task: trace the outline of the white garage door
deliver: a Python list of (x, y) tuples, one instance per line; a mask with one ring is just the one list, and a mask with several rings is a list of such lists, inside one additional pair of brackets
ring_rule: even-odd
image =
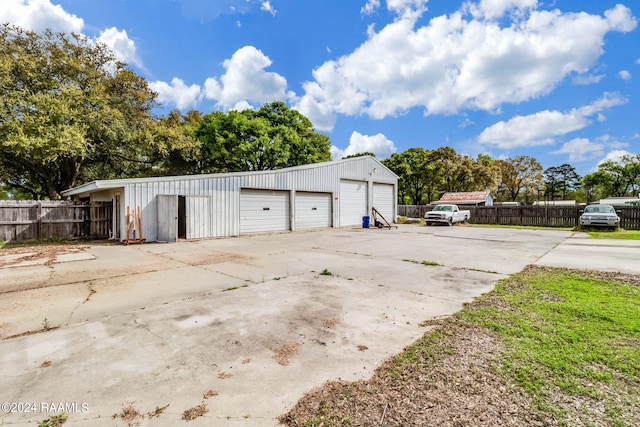
[(339, 197), (340, 207), (340, 227), (355, 225), (361, 225), (363, 216), (367, 215), (367, 182), (363, 181), (352, 181), (342, 180), (340, 183), (340, 193)]
[(393, 223), (395, 221), (394, 202), (394, 185), (374, 183), (373, 186), (373, 206), (389, 223)]
[(295, 192), (295, 225), (297, 230), (316, 228), (326, 228), (332, 226), (332, 195), (329, 193)]
[(290, 199), (288, 191), (256, 190), (242, 189), (240, 196), (240, 234), (246, 233), (272, 231), (281, 231), (290, 229)]

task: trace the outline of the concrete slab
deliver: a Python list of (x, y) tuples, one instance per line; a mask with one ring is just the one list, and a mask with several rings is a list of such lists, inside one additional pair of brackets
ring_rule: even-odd
[[(0, 271), (0, 337), (40, 330), (45, 316), (55, 329), (0, 341), (0, 377), (2, 381), (2, 401), (36, 403), (37, 412), (0, 413), (0, 424), (32, 424), (49, 416), (41, 402), (77, 403), (78, 411), (70, 411), (68, 425), (97, 426), (127, 424), (111, 417), (130, 404), (144, 415), (139, 425), (172, 426), (182, 424), (182, 412), (199, 404), (207, 404), (208, 413), (188, 423), (194, 426), (270, 426), (308, 390), (332, 379), (367, 379), (377, 366), (425, 333), (424, 320), (449, 315), (477, 296), (492, 289), (496, 281), (542, 258), (573, 234), (569, 232), (406, 225), (394, 230), (347, 229), (253, 235), (236, 238), (128, 246), (92, 246), (83, 251), (94, 259)], [(161, 416), (149, 419), (148, 412), (169, 405)], [(424, 266), (420, 261), (435, 261), (438, 266)]]
[(631, 274), (640, 274), (640, 241), (607, 239), (586, 239), (584, 233), (576, 233), (575, 235), (558, 245), (555, 249), (536, 261), (535, 265), (606, 271), (619, 272)]

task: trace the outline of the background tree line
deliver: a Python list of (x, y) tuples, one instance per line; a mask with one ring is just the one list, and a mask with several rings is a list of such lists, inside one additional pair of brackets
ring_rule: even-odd
[[(331, 160), (329, 137), (315, 131), (309, 119), (281, 102), (267, 103), (257, 110), (203, 113), (193, 110), (183, 114), (175, 110), (164, 116), (153, 115), (158, 103), (146, 80), (118, 61), (111, 50), (80, 35), (46, 31), (40, 34), (6, 24), (0, 27), (0, 198), (59, 199), (62, 191), (92, 180), (153, 176), (267, 170)], [(588, 202), (604, 197), (637, 194), (640, 190), (640, 155), (626, 156), (619, 162), (609, 161), (601, 164), (596, 172), (580, 177), (571, 165), (565, 164), (544, 170), (536, 159), (525, 155), (497, 161), (486, 155), (472, 157), (459, 154), (449, 146), (436, 149), (411, 148), (382, 161), (399, 176), (398, 198), (400, 204), (426, 204), (438, 199), (445, 192), (490, 190), (497, 201), (519, 201), (527, 204), (537, 200), (575, 199)]]
[(486, 155), (480, 155), (476, 158), (458, 154), (452, 148), (444, 147), (433, 150), (421, 148), (411, 148), (401, 153), (397, 153), (382, 162), (399, 176), (398, 200), (399, 204), (416, 205), (427, 204), (439, 199), (445, 192), (476, 191), (490, 191), (496, 202), (519, 202), (523, 204), (531, 204), (535, 201), (575, 200), (579, 202), (588, 203), (607, 197), (637, 196), (640, 192), (640, 155), (625, 155), (618, 161), (607, 161), (599, 164), (597, 171), (581, 177), (571, 165), (565, 164), (544, 169), (535, 158), (528, 156), (518, 156), (502, 160), (495, 160)]
[(6, 24), (0, 26), (0, 197), (43, 198), (58, 199), (62, 191), (79, 184), (97, 179), (272, 169), (331, 160), (329, 138), (316, 132), (308, 119), (280, 102), (266, 104), (257, 111), (214, 112), (206, 115), (194, 110), (184, 114), (174, 111), (165, 116), (156, 116), (151, 113), (158, 105), (155, 94), (149, 87), (147, 81), (120, 62), (106, 46), (76, 34), (25, 31), (17, 26)]

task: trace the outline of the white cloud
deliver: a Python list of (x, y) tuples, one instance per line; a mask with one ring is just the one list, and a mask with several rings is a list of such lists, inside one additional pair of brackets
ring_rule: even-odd
[(368, 15), (369, 15), (375, 12), (380, 6), (380, 0), (368, 0), (366, 4), (366, 5), (361, 8), (361, 13)]
[(377, 158), (382, 159), (386, 158), (397, 151), (395, 144), (384, 135), (380, 133), (370, 136), (361, 134), (358, 132), (354, 131), (350, 138), (349, 145), (343, 150), (342, 150), (335, 146), (331, 146), (331, 153), (334, 160), (347, 156), (366, 152), (370, 152), (375, 154)]
[[(321, 130), (332, 130), (336, 114), (353, 115), (366, 114), (375, 119), (402, 114), (415, 107), (422, 107), (426, 114), (452, 114), (464, 109), (498, 110), (503, 103), (518, 103), (547, 94), (568, 76), (591, 75), (591, 69), (603, 52), (604, 38), (610, 31), (630, 31), (638, 24), (628, 8), (619, 5), (605, 12), (605, 16), (582, 13), (564, 13), (559, 10), (541, 10), (535, 0), (483, 0), (475, 6), (468, 3), (460, 10), (451, 14), (433, 17), (426, 26), (417, 26), (418, 19), (426, 8), (426, 2), (418, 0), (396, 0), (387, 2), (387, 8), (399, 14), (395, 20), (376, 32), (370, 26), (368, 39), (352, 53), (321, 65), (313, 71), (313, 80), (303, 85), (305, 92), (298, 100), (297, 108)], [(477, 17), (467, 13), (473, 6)]]
[[(586, 106), (575, 108), (566, 113), (546, 110), (525, 116), (516, 116), (506, 122), (501, 121), (483, 130), (477, 140), (482, 144), (503, 149), (509, 149), (517, 147), (527, 147), (541, 145), (547, 145), (555, 143), (554, 138), (583, 128), (590, 124), (590, 117), (597, 114), (606, 109), (626, 103), (628, 101), (617, 94), (605, 93), (603, 97)], [(597, 116), (598, 120), (604, 116)]]
[(84, 23), (83, 19), (67, 12), (59, 5), (54, 5), (48, 0), (3, 0), (0, 10), (0, 22), (8, 22), (28, 30), (39, 32), (49, 28), (57, 32), (65, 32), (69, 33), (73, 32), (80, 33), (84, 27)]
[(287, 82), (284, 77), (276, 73), (264, 71), (273, 62), (259, 50), (252, 46), (246, 46), (237, 50), (230, 59), (225, 60), (223, 65), (227, 72), (218, 79), (210, 78), (206, 80), (204, 94), (205, 98), (215, 100), (219, 106), (229, 110), (239, 103), (244, 105), (263, 104), (269, 102), (285, 100), (287, 96), (286, 92)]
[(592, 75), (584, 74), (586, 75), (575, 75), (572, 80), (574, 84), (581, 85), (588, 85), (600, 82), (605, 76), (604, 74)]
[(137, 55), (134, 41), (128, 38), (126, 30), (119, 30), (115, 27), (111, 27), (101, 32), (97, 40), (97, 41), (105, 44), (113, 51), (119, 61), (124, 62), (142, 67), (142, 62)]
[(261, 5), (261, 10), (265, 11), (269, 13), (273, 16), (275, 16), (277, 12), (272, 6), (270, 1), (263, 1)]
[(148, 83), (151, 89), (158, 93), (158, 101), (163, 104), (174, 104), (177, 108), (181, 110), (194, 107), (200, 102), (201, 94), (200, 86), (195, 84), (188, 87), (180, 78), (173, 78), (170, 84), (160, 81)]
[(625, 150), (615, 150), (610, 152), (596, 164), (599, 165), (607, 161), (612, 161), (617, 163), (621, 162), (622, 158), (623, 157), (627, 155), (633, 155), (633, 153), (631, 153)]
[(471, 14), (476, 18), (493, 19), (499, 18), (505, 15), (506, 12), (511, 11), (517, 15), (522, 15), (528, 10), (538, 8), (538, 0), (480, 0), (478, 4), (472, 3), (467, 3), (466, 6)]
[(618, 73), (618, 75), (619, 77), (624, 80), (630, 80), (631, 78), (631, 73), (627, 70), (623, 70)]
[[(40, 32), (48, 28), (58, 32), (82, 34), (84, 23), (83, 19), (67, 12), (59, 5), (53, 5), (50, 0), (4, 0), (0, 9), (0, 22), (8, 22), (19, 26), (25, 29)], [(129, 38), (126, 31), (111, 27), (102, 31), (95, 41), (103, 43), (111, 49), (118, 60), (143, 68), (142, 61), (137, 55), (134, 41)]]
[(552, 154), (569, 154), (569, 161), (578, 162), (592, 158), (602, 156), (604, 153), (604, 144), (590, 141), (589, 139), (583, 138), (577, 138), (563, 144), (559, 150), (552, 152)]

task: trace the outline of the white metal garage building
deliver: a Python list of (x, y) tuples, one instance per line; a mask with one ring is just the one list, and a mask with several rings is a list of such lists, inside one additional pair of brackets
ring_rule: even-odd
[(140, 208), (143, 237), (148, 241), (175, 241), (180, 238), (191, 239), (232, 236), (250, 233), (334, 227), (361, 226), (363, 216), (372, 216), (373, 207), (389, 222), (395, 221), (398, 177), (375, 158), (365, 156), (341, 160), (268, 171), (94, 181), (63, 192), (64, 197), (88, 198), (92, 201), (113, 201), (113, 236), (122, 240), (126, 238), (126, 212), (135, 212)]

